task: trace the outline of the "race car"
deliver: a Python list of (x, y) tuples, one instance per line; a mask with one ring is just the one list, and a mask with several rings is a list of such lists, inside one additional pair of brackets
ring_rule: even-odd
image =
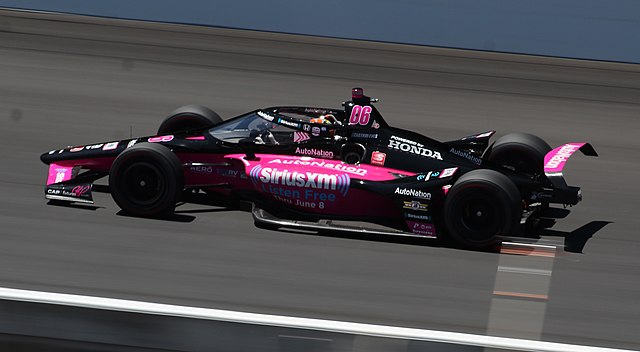
[[(255, 110), (224, 121), (213, 111), (205, 107), (192, 105), (179, 108), (161, 123), (156, 135), (52, 150), (42, 155), (41, 160), (50, 166), (44, 196), (55, 201), (93, 203), (92, 186), (97, 179), (108, 176), (109, 190), (116, 204), (128, 214), (143, 217), (170, 217), (181, 199), (195, 192), (219, 199), (239, 199), (253, 203), (253, 216), (257, 226), (272, 228), (287, 227), (430, 238), (446, 237), (464, 246), (474, 248), (492, 248), (503, 238), (516, 235), (521, 225), (541, 214), (552, 204), (574, 205), (581, 201), (581, 189), (567, 185), (563, 177), (563, 168), (568, 158), (579, 149), (585, 155), (598, 156), (593, 147), (587, 142), (567, 143), (553, 149), (542, 139), (531, 134), (517, 133), (505, 135), (490, 145), (489, 141), (496, 131), (487, 131), (443, 143), (414, 132), (389, 126), (374, 105), (377, 100), (366, 96), (361, 88), (353, 88), (351, 100), (343, 102), (342, 108), (280, 106)], [(350, 225), (351, 221), (370, 225)]]

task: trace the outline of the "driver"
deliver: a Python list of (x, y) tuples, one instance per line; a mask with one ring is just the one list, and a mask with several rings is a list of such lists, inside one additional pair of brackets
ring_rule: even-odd
[(325, 124), (336, 124), (339, 122), (338, 121), (334, 115), (330, 114), (326, 114), (324, 115), (320, 115), (319, 117), (310, 119), (311, 124), (312, 123)]
[(273, 134), (270, 130), (276, 127), (270, 123), (262, 123), (257, 126), (258, 129), (251, 131), (250, 137), (254, 139), (254, 143), (259, 144), (267, 144), (278, 145), (279, 143), (275, 138)]

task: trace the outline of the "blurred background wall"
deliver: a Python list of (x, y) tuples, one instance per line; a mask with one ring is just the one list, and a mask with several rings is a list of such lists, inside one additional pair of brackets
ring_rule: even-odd
[(214, 26), (357, 39), (482, 50), (600, 60), (640, 63), (640, 1), (636, 0), (363, 0), (344, 1), (340, 0), (307, 1), (301, 0), (144, 0), (0, 0), (0, 6), (111, 17)]

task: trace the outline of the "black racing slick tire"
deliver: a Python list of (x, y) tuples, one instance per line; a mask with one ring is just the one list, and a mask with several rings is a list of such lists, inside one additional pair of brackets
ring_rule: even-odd
[(533, 177), (538, 175), (542, 175), (543, 171), (544, 158), (547, 153), (552, 150), (548, 143), (535, 135), (524, 133), (512, 133), (499, 138), (492, 146), (488, 160), (496, 164), (513, 170), (519, 173), (523, 173)]
[(222, 118), (215, 112), (207, 107), (196, 105), (188, 105), (179, 108), (170, 114), (161, 124), (158, 129), (157, 135), (170, 134), (187, 131), (201, 130), (210, 128), (222, 122)]
[(184, 188), (184, 174), (181, 162), (175, 154), (163, 145), (151, 143), (140, 143), (125, 150), (117, 157), (112, 165), (109, 177), (109, 185), (112, 196), (117, 205), (128, 214), (143, 217), (165, 217), (172, 214)]
[(499, 241), (499, 236), (510, 236), (516, 231), (521, 218), (522, 210), (519, 190), (508, 177), (496, 171), (487, 169), (480, 169), (468, 172), (459, 178), (449, 191), (446, 197), (444, 208), (445, 224), (449, 234), (456, 242), (466, 247), (477, 249), (492, 249)]

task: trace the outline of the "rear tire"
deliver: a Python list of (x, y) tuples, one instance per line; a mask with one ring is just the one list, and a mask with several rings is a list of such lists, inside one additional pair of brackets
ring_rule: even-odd
[(514, 183), (506, 176), (496, 171), (487, 169), (479, 169), (467, 173), (460, 177), (447, 194), (444, 207), (445, 223), (447, 229), (452, 238), (458, 243), (464, 246), (476, 249), (488, 249), (494, 247), (499, 241), (498, 236), (509, 236), (515, 232), (521, 218), (521, 203), (520, 194)]
[(179, 108), (170, 114), (160, 125), (157, 133), (158, 135), (171, 134), (179, 132), (187, 131), (208, 129), (222, 122), (223, 121), (217, 113), (207, 107), (196, 105), (188, 105)]
[(175, 209), (176, 204), (184, 188), (184, 174), (181, 162), (174, 153), (162, 145), (150, 143), (141, 143), (127, 149), (116, 158), (111, 168), (109, 179), (109, 187), (114, 200), (122, 210), (132, 215), (143, 217), (165, 217), (171, 215)]
[(519, 173), (523, 173), (532, 177), (543, 174), (544, 156), (553, 149), (543, 140), (537, 136), (525, 133), (512, 133), (499, 138), (492, 147), (488, 160), (496, 164), (515, 171)]

